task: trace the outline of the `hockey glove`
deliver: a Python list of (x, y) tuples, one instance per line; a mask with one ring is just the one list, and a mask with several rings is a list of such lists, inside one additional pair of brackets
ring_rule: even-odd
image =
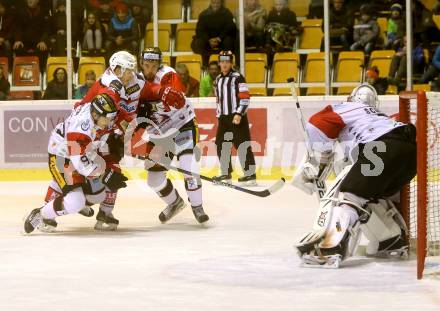
[(110, 191), (115, 192), (120, 188), (124, 188), (128, 185), (124, 182), (128, 180), (128, 178), (121, 173), (115, 171), (115, 170), (111, 169), (107, 169), (104, 174), (102, 178), (102, 180), (103, 184), (107, 186), (107, 187)]
[(166, 88), (161, 88), (159, 95), (164, 106), (165, 111), (171, 111), (170, 107), (173, 107), (177, 109), (181, 109), (185, 104), (185, 97), (183, 93), (171, 87), (164, 87)]
[(124, 137), (120, 135), (113, 133), (111, 134), (110, 134), (107, 140), (107, 144), (109, 149), (109, 153), (114, 156), (118, 159), (122, 159), (124, 156)]

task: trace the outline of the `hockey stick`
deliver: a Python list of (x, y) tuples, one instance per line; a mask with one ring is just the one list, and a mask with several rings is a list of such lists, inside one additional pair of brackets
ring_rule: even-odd
[[(295, 85), (295, 80), (293, 77), (287, 79), (287, 82), (290, 83), (292, 98), (294, 99), (296, 106), (295, 105), (298, 120), (301, 126), (309, 158), (313, 158), (313, 151), (310, 145), (311, 142), (309, 138), (304, 119), (296, 92)], [(313, 180), (317, 191), (318, 200), (325, 196), (326, 190), (326, 186), (325, 182), (318, 177)]]
[(175, 171), (188, 175), (194, 176), (195, 177), (199, 177), (200, 179), (208, 181), (214, 184), (219, 185), (237, 190), (252, 195), (260, 197), (267, 197), (281, 189), (285, 185), (285, 180), (283, 177), (267, 189), (260, 191), (256, 191), (245, 188), (235, 185), (220, 181), (216, 181), (209, 177), (189, 171), (170, 165), (166, 166), (158, 162), (155, 162), (148, 158), (140, 156), (135, 157), (141, 160), (150, 161), (154, 163)]

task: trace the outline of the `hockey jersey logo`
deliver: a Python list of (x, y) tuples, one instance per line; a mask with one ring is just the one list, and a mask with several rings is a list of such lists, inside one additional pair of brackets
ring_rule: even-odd
[(126, 111), (126, 112), (131, 113), (135, 111), (137, 106), (137, 102), (134, 102), (128, 103), (125, 101), (121, 100), (119, 106), (120, 104), (120, 107)]
[(140, 88), (139, 84), (136, 84), (127, 88), (126, 89), (126, 95), (130, 95), (140, 90)]

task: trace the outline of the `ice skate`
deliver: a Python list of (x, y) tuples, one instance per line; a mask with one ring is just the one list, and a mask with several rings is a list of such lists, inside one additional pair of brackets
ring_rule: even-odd
[(55, 220), (51, 219), (43, 219), (42, 215), (41, 214), (41, 208), (37, 208), (33, 210), (32, 210), (30, 214), (25, 218), (24, 227), (24, 232), (28, 234), (32, 232), (36, 229), (37, 229), (43, 232), (53, 232), (57, 226), (57, 222)]
[(119, 224), (119, 220), (115, 218), (112, 214), (112, 213), (106, 215), (103, 211), (100, 210), (97, 215), (96, 217), (97, 221), (94, 227), (95, 230), (110, 231), (116, 231)]
[(94, 211), (92, 207), (91, 209), (91, 206), (87, 206), (87, 204), (84, 208), (79, 211), (79, 215), (80, 214), (86, 217), (92, 217), (94, 215)]
[(256, 176), (254, 173), (253, 175), (245, 176), (238, 178), (238, 182), (243, 186), (257, 186), (256, 177)]
[(172, 203), (170, 204), (161, 212), (159, 216), (159, 220), (163, 223), (167, 222), (169, 220), (180, 212), (186, 205), (182, 198), (179, 195), (176, 200)]
[(198, 206), (192, 206), (192, 211), (194, 215), (194, 216), (199, 223), (203, 223), (208, 221), (209, 220), (209, 216), (204, 212), (202, 204)]
[(221, 182), (231, 184), (232, 182), (232, 178), (230, 174), (228, 175), (225, 174), (223, 175), (216, 176), (212, 178), (213, 182), (213, 184), (217, 184)]

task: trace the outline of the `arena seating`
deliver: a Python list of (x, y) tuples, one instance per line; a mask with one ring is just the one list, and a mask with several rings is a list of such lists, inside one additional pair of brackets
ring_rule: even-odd
[(175, 51), (178, 52), (188, 52), (192, 53), (191, 46), (192, 39), (195, 34), (196, 24), (197, 23), (179, 23), (178, 25), (177, 23), (176, 34)]
[(379, 77), (387, 77), (389, 73), (390, 65), (395, 52), (394, 50), (376, 50), (371, 53), (369, 66), (370, 68), (374, 66), (378, 67), (379, 73)]
[[(171, 38), (172, 34), (171, 29), (171, 24), (160, 23), (159, 25), (158, 23), (158, 45), (162, 52), (170, 52), (171, 48)], [(154, 42), (153, 23), (148, 23), (146, 29), (144, 41), (144, 45), (147, 46), (154, 46)]]
[(23, 86), (28, 87), (40, 87), (41, 80), (40, 75), (39, 64), (39, 60), (37, 56), (15, 56), (12, 73), (12, 87), (18, 86), (19, 87)]
[(188, 68), (189, 72), (191, 76), (199, 81), (201, 80), (202, 74), (202, 59), (200, 55), (196, 54), (191, 54), (193, 55), (181, 55), (176, 57), (176, 65), (180, 63), (181, 63), (185, 64)]
[(78, 84), (81, 85), (85, 83), (85, 73), (90, 70), (93, 70), (95, 73), (97, 78), (105, 71), (106, 67), (105, 61), (104, 57), (81, 57), (79, 61), (78, 71), (77, 76)]

